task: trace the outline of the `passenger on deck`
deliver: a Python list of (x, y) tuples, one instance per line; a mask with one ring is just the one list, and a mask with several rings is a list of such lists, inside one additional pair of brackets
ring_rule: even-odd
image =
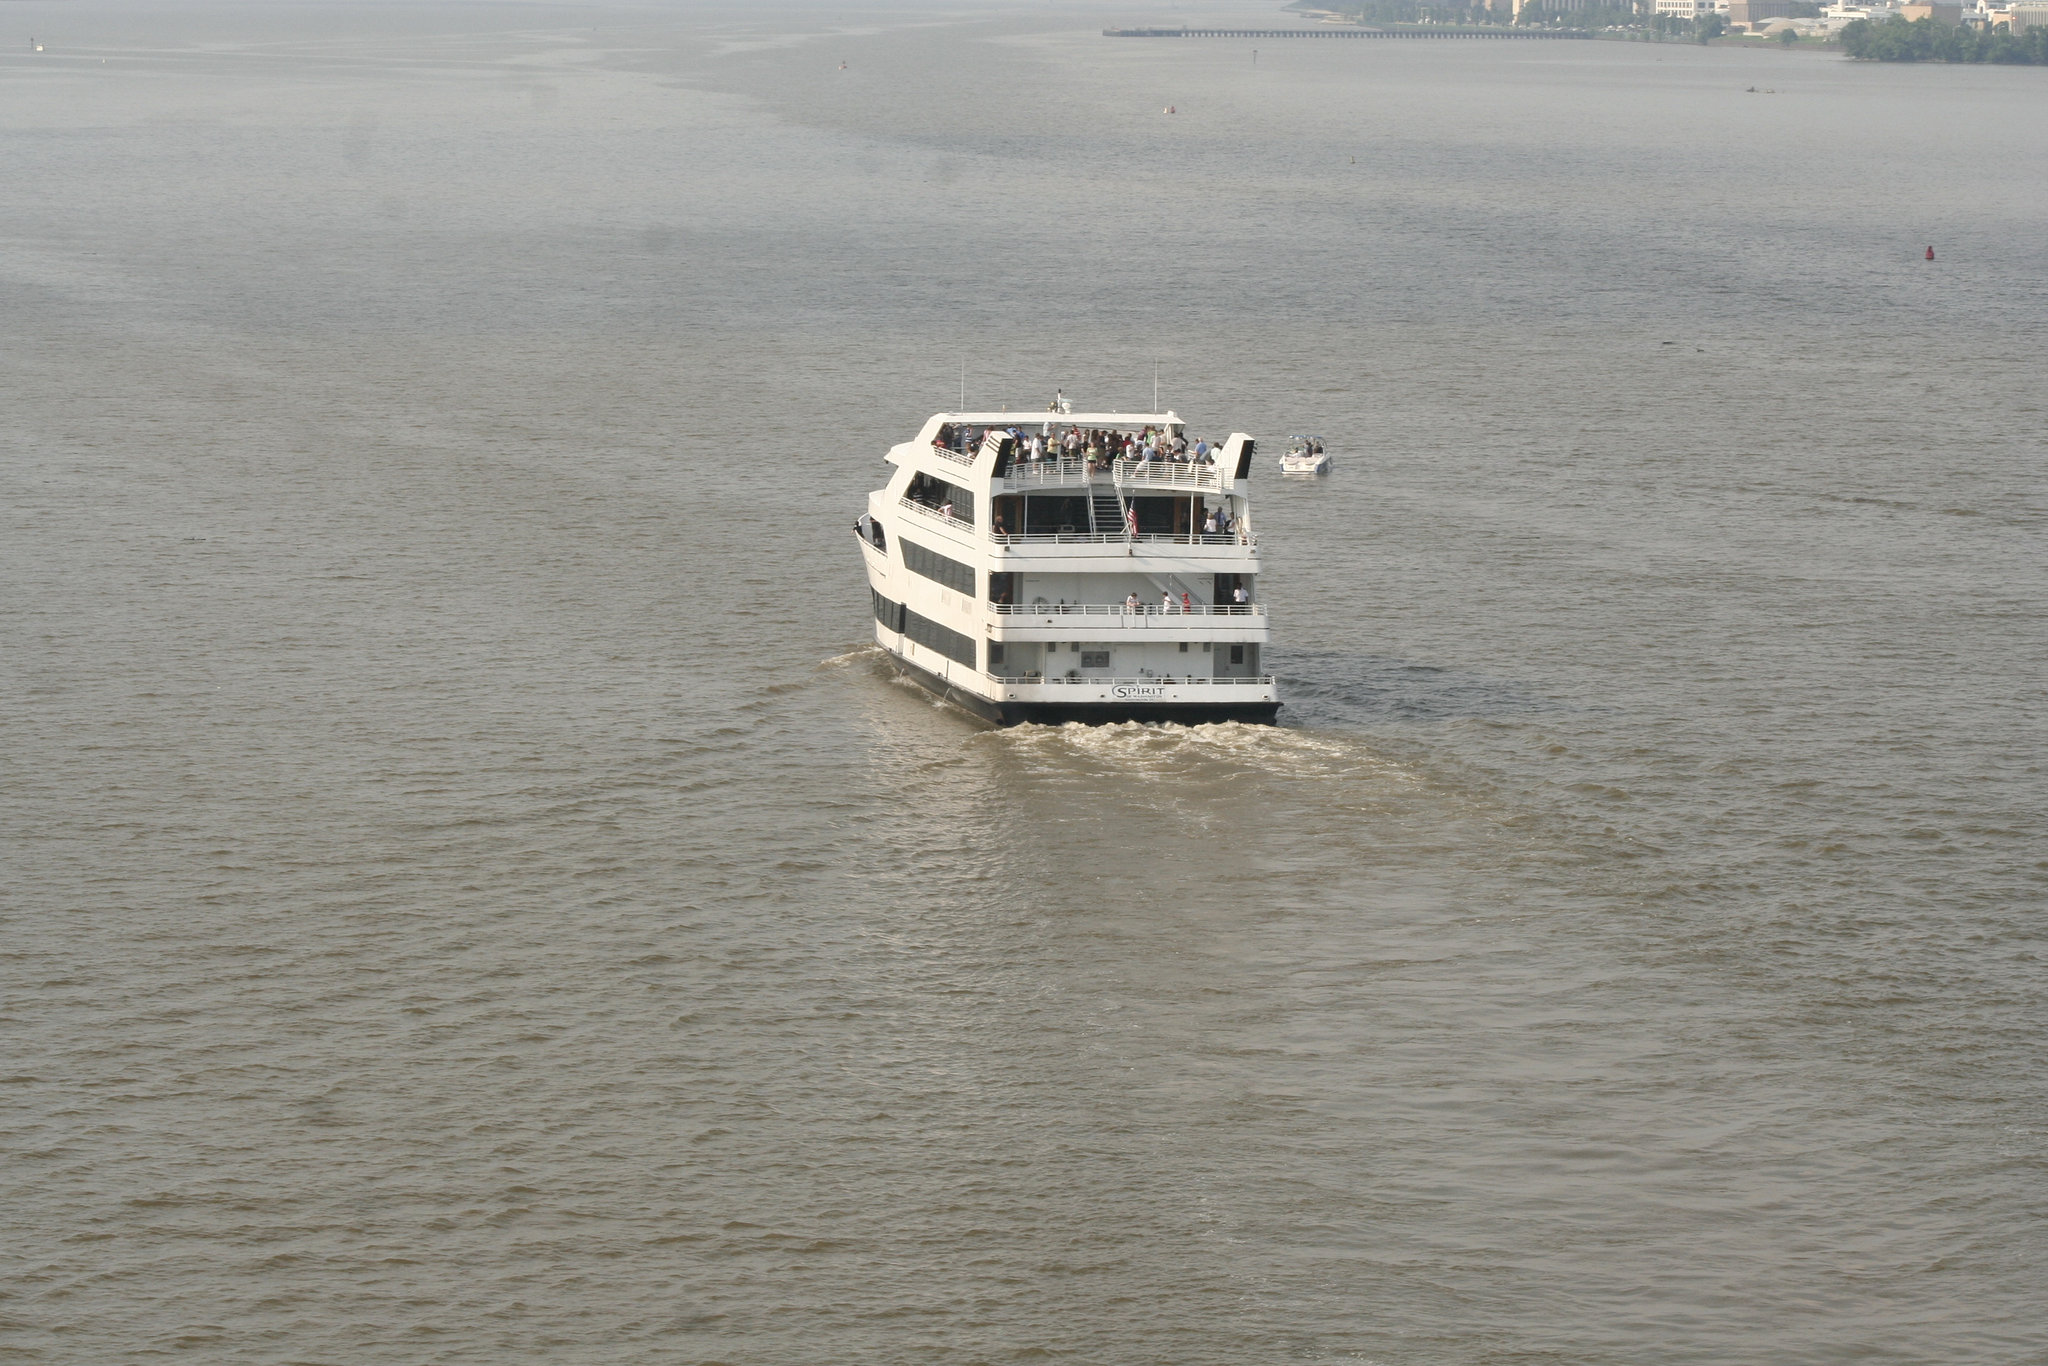
[(1209, 512), (1203, 527), (1204, 535), (1218, 535), (1218, 523), (1216, 511), (1212, 508)]
[(1174, 599), (1170, 590), (1162, 590), (1161, 615), (1171, 614), (1174, 608)]
[(1234, 602), (1241, 608), (1249, 603), (1249, 592), (1243, 584), (1239, 583), (1235, 589), (1233, 595)]
[(1124, 604), (1127, 611), (1136, 612), (1141, 611), (1141, 602), (1134, 589), (1127, 597)]
[(953, 519), (954, 513), (954, 506), (950, 498), (949, 498), (941, 504), (938, 510), (942, 517), (949, 520)]

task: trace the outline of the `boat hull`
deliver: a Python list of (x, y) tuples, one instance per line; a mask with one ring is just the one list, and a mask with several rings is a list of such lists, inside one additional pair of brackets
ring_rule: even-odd
[(928, 691), (995, 725), (1079, 723), (1093, 725), (1133, 722), (1193, 725), (1227, 722), (1275, 725), (1281, 702), (1090, 702), (1002, 701), (986, 698), (954, 685), (890, 651), (890, 660), (905, 676)]

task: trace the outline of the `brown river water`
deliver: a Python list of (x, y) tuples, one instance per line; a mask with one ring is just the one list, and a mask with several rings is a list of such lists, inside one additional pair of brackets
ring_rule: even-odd
[[(237, 4), (19, 0), (0, 10), (0, 1220), (0, 1361), (966, 1363), (2039, 1363), (2048, 1360), (2048, 795), (2044, 331), (2048, 331), (2048, 72), (1861, 65), (1825, 53), (1636, 43), (1110, 41), (1104, 23), (1294, 19), (1253, 4)], [(1201, 431), (1322, 435), (1335, 475), (1254, 483), (1283, 725), (989, 731), (890, 678), (849, 528), (889, 446), (956, 401), (1141, 408), (1161, 393)]]

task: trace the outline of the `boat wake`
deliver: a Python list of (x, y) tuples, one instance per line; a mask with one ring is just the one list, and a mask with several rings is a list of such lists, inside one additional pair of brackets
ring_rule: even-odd
[(1394, 658), (1337, 651), (1274, 650), (1273, 665), (1287, 702), (1282, 725), (1305, 729), (1519, 717), (1559, 710), (1560, 704), (1520, 682)]

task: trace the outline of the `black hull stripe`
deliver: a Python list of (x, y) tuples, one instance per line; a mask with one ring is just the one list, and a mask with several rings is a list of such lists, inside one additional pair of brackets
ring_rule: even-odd
[(1189, 725), (1231, 721), (1255, 724), (1276, 724), (1280, 702), (1220, 703), (1120, 703), (996, 702), (961, 689), (891, 652), (891, 659), (905, 674), (927, 690), (996, 725), (1084, 723), (1158, 722)]

